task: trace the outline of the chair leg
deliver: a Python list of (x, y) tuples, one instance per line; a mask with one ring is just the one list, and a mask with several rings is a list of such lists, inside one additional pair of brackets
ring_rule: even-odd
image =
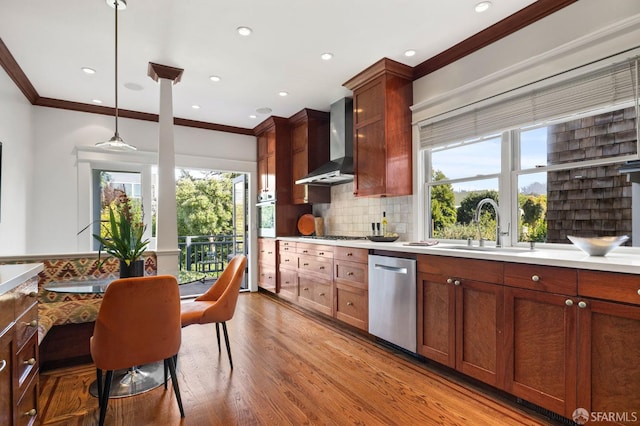
[(164, 361), (164, 389), (167, 390), (168, 372), (168, 361), (166, 358)]
[(103, 382), (103, 374), (101, 369), (96, 368), (97, 387), (98, 389), (98, 401), (100, 405), (102, 402)]
[(219, 327), (220, 323), (215, 323), (216, 329), (217, 345), (218, 343), (219, 354), (221, 351), (220, 332)]
[(231, 369), (233, 369), (233, 366), (231, 353), (228, 335), (226, 324), (226, 322), (222, 322), (222, 326), (224, 334), (227, 351)]
[(176, 357), (170, 357), (164, 361), (168, 364), (171, 376), (173, 388), (174, 390), (181, 415), (181, 417), (185, 417), (183, 406), (179, 389), (176, 371), (175, 365), (175, 361)]
[(99, 426), (103, 426), (105, 420), (109, 397), (113, 376), (113, 370), (107, 370), (106, 376), (100, 404), (100, 409)]

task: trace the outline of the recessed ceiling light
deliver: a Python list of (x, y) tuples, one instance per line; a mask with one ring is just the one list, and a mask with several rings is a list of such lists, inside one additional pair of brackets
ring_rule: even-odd
[(84, 73), (89, 74), (94, 74), (97, 72), (93, 69), (88, 67), (82, 67), (81, 69)]
[(135, 91), (140, 91), (144, 90), (144, 87), (141, 85), (136, 83), (130, 82), (124, 84), (124, 87), (130, 90)]
[[(125, 10), (127, 7), (126, 1), (124, 0), (117, 0), (118, 8), (118, 10)], [(106, 4), (111, 7), (114, 8), (115, 8), (116, 1), (114, 0), (106, 0)]]
[(332, 59), (333, 58), (333, 54), (328, 52), (321, 54), (321, 59), (327, 61)]
[(219, 82), (221, 79), (221, 77), (216, 75), (212, 75), (208, 78), (212, 81), (215, 82)]
[(278, 94), (280, 95), (278, 96), (284, 97), (288, 96), (288, 92), (284, 91), (280, 91)]
[(490, 8), (492, 4), (490, 1), (484, 1), (477, 3), (475, 7), (475, 11), (478, 13), (480, 13), (484, 12)]
[(405, 56), (410, 57), (414, 56), (416, 53), (416, 51), (411, 49), (407, 50), (404, 53)]
[(96, 104), (102, 104), (102, 101), (98, 99), (93, 99), (92, 102)]
[(270, 114), (272, 111), (272, 109), (268, 107), (261, 107), (256, 109), (256, 112), (260, 114)]
[(197, 109), (195, 110), (200, 109), (200, 106), (198, 105), (192, 105), (192, 109)]
[(237, 28), (237, 32), (242, 36), (247, 36), (251, 35), (252, 31), (252, 29), (248, 27), (242, 26)]
[(254, 114), (250, 114), (252, 115), (249, 115), (249, 118), (254, 119), (258, 117)]

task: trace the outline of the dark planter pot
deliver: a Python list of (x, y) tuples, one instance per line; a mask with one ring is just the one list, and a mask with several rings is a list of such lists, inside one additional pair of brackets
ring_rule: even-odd
[(120, 260), (120, 278), (139, 277), (144, 276), (144, 260), (135, 260), (137, 261), (131, 262), (128, 266), (125, 261)]

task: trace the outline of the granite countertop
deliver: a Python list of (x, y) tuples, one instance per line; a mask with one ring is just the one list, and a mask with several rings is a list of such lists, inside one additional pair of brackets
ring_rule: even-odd
[(43, 263), (28, 263), (26, 264), (20, 264), (0, 265), (0, 294), (3, 294), (13, 289), (36, 275), (43, 270)]
[(615, 249), (606, 256), (589, 256), (577, 248), (571, 245), (557, 245), (557, 247), (537, 247), (533, 250), (521, 246), (510, 248), (496, 249), (488, 244), (488, 251), (472, 250), (465, 249), (464, 244), (442, 243), (432, 246), (410, 246), (408, 242), (397, 241), (392, 243), (374, 242), (367, 240), (329, 240), (293, 237), (278, 237), (279, 240), (368, 249), (420, 254), (448, 256), (476, 259), (532, 264), (625, 273), (640, 274), (640, 247), (620, 247)]

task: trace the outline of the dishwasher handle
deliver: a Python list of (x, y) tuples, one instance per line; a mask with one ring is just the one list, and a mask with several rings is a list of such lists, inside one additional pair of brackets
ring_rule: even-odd
[(375, 263), (377, 264), (374, 264), (374, 269), (384, 270), (387, 271), (400, 274), (404, 274), (404, 275), (408, 274), (408, 269), (405, 267), (397, 267), (379, 264)]

